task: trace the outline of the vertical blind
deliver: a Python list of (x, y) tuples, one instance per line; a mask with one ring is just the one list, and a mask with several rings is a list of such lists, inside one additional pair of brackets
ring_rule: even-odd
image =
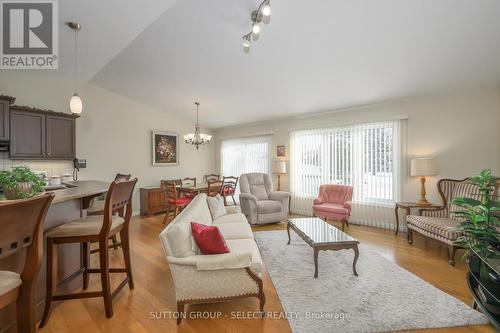
[(220, 146), (220, 162), (222, 175), (227, 176), (234, 176), (239, 177), (241, 174), (253, 172), (268, 173), (270, 172), (270, 162), (269, 155), (271, 144), (271, 135), (265, 135), (261, 136), (249, 137), (243, 138), (222, 140)]
[(296, 213), (307, 214), (311, 213), (311, 203), (313, 198), (317, 196), (320, 184), (344, 184), (353, 186), (353, 203), (358, 206), (389, 207), (400, 198), (400, 120), (330, 128), (292, 131), (290, 146), (292, 209)]

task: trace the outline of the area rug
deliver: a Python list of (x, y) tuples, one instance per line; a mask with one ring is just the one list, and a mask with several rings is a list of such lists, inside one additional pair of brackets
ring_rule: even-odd
[(329, 251), (319, 251), (319, 278), (314, 278), (313, 250), (291, 230), (292, 240), (290, 245), (286, 245), (288, 239), (286, 231), (265, 231), (254, 233), (266, 267), (271, 277), (292, 329), (294, 333), (360, 332), (388, 332), (404, 330), (460, 326), (489, 323), (486, 317), (462, 302), (433, 286), (373, 251), (369, 251), (360, 246), (360, 256), (356, 267), (359, 277), (354, 276), (352, 272), (353, 250)]

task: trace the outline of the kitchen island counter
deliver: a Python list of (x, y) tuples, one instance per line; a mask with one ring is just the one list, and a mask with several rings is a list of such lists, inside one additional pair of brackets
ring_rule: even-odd
[(76, 181), (65, 183), (63, 183), (69, 187), (67, 188), (50, 191), (47, 192), (53, 192), (55, 195), (52, 205), (59, 203), (77, 199), (87, 198), (92, 197), (99, 196), (107, 192), (110, 184), (109, 182), (91, 180), (85, 181)]
[[(93, 199), (106, 193), (110, 183), (101, 181), (89, 180), (65, 183), (67, 188), (46, 191), (54, 193), (55, 196), (48, 211), (44, 225), (44, 232), (60, 225), (74, 221), (86, 216), (86, 211)], [(72, 274), (80, 269), (81, 265), (81, 248), (79, 244), (60, 244), (58, 247), (58, 283), (72, 276)], [(46, 247), (44, 244), (44, 252), (42, 265), (36, 283), (36, 304), (37, 320), (40, 320), (45, 300), (46, 288)], [(0, 332), (15, 333), (15, 302), (0, 310)], [(0, 261), (0, 270), (9, 270), (18, 272), (22, 269), (24, 261), (24, 251), (19, 252)], [(80, 275), (58, 289), (58, 290), (64, 293), (72, 292), (82, 287), (82, 279)], [(61, 302), (55, 302), (54, 305), (58, 305)]]

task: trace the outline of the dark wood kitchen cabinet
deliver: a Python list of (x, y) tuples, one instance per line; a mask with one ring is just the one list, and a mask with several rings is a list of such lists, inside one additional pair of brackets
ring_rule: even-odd
[(48, 158), (67, 159), (73, 159), (75, 156), (75, 122), (74, 118), (70, 118), (57, 116), (52, 116), (50, 115), (46, 117), (46, 153)]
[(75, 116), (51, 111), (23, 107), (13, 106), (10, 112), (10, 159), (73, 159), (75, 155)]
[(37, 159), (44, 158), (46, 153), (45, 144), (45, 115), (40, 113), (28, 112), (20, 110), (12, 109), (10, 113), (10, 157), (20, 159)]
[(0, 95), (0, 141), (8, 141), (9, 139), (9, 110), (10, 104), (14, 104), (15, 98), (8, 96), (4, 95)]

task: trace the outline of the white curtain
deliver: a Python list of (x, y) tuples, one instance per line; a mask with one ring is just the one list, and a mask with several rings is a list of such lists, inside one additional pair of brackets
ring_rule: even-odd
[(299, 214), (312, 215), (312, 200), (318, 195), (320, 184), (344, 184), (353, 186), (353, 210), (350, 222), (385, 228), (393, 229), (393, 211), (394, 203), (400, 199), (400, 181), (401, 121), (392, 121), (362, 124), (342, 127), (292, 131), (290, 147), (292, 211)]
[[(240, 177), (241, 174), (254, 172), (265, 173), (271, 173), (271, 164), (270, 153), (272, 137), (271, 135), (263, 135), (259, 136), (231, 139), (225, 139), (221, 141), (220, 148), (220, 158), (221, 174), (224, 176), (233, 176)], [(238, 185), (236, 198), (238, 197), (239, 191), (239, 187)]]

